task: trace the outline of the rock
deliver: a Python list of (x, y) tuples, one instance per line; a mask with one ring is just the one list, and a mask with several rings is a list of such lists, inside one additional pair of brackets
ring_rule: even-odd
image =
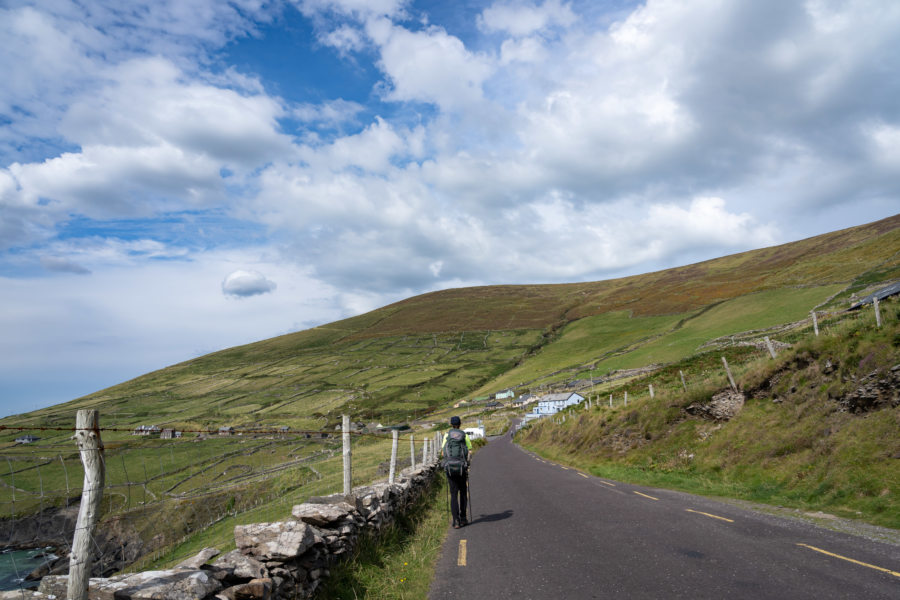
[(213, 565), (216, 568), (231, 571), (233, 577), (243, 579), (255, 579), (266, 578), (269, 574), (267, 568), (259, 561), (249, 556), (244, 555), (238, 550), (234, 550), (219, 558)]
[(745, 400), (744, 394), (729, 389), (714, 395), (708, 404), (695, 403), (685, 408), (685, 411), (692, 415), (717, 421), (725, 421), (729, 420), (739, 413), (743, 407)]
[(318, 504), (306, 503), (294, 506), (292, 510), (292, 515), (296, 518), (306, 523), (319, 527), (323, 527), (327, 528), (346, 519), (351, 517), (355, 509), (349, 503), (341, 501), (333, 504)]
[(287, 559), (296, 557), (302, 554), (315, 543), (315, 532), (312, 526), (301, 521), (288, 521), (282, 522), (241, 525), (235, 527), (235, 540), (238, 548), (242, 553), (256, 557), (265, 557), (271, 559)]
[(105, 593), (111, 593), (105, 599), (114, 600), (190, 600), (201, 599), (216, 593), (223, 588), (219, 581), (200, 570), (168, 570), (143, 572), (134, 574), (114, 583), (103, 586)]
[(178, 564), (173, 568), (178, 569), (191, 569), (195, 570), (200, 569), (202, 565), (207, 564), (209, 560), (220, 554), (219, 549), (208, 547), (200, 551), (197, 555)]
[(274, 583), (270, 578), (263, 578), (261, 579), (255, 579), (247, 583), (237, 585), (226, 589), (216, 595), (216, 598), (220, 598), (224, 600), (271, 600)]
[[(48, 596), (34, 590), (21, 589), (23, 590), (16, 589), (18, 590), (0, 591), (0, 600), (38, 600), (49, 599)], [(59, 600), (64, 600), (64, 596)]]

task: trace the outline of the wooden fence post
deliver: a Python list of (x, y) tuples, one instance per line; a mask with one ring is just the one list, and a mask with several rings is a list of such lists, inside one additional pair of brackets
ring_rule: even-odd
[(424, 467), (427, 464), (428, 460), (428, 438), (423, 439), (422, 456), (422, 463)]
[(813, 323), (815, 336), (819, 336), (819, 331), (816, 311), (814, 309), (811, 313), (812, 321)]
[(348, 497), (352, 491), (352, 484), (351, 471), (352, 465), (351, 456), (350, 433), (350, 419), (349, 415), (342, 415), (342, 429), (343, 451), (343, 494)]
[(737, 387), (734, 380), (726, 359), (723, 355), (721, 358), (732, 390), (737, 392)]
[(67, 600), (87, 600), (88, 590), (93, 542), (93, 533), (98, 519), (105, 479), (104, 449), (99, 430), (99, 414), (97, 410), (78, 410), (76, 417), (76, 431), (74, 435), (84, 467), (84, 480), (81, 501), (70, 556), (69, 577), (67, 589)]
[(395, 480), (396, 467), (398, 450), (399, 431), (395, 428), (392, 432), (392, 446), (390, 467), (389, 476), (389, 484), (393, 484)]
[(769, 353), (772, 359), (776, 359), (776, 353), (772, 344), (771, 341), (767, 335), (764, 339)]
[(685, 379), (683, 372), (684, 371), (679, 370), (679, 372), (684, 391), (687, 392), (687, 389)]
[(609, 399), (609, 405), (611, 409), (613, 406), (613, 396), (611, 393)]
[(878, 328), (881, 328), (882, 322), (880, 311), (879, 302), (876, 296), (873, 300), (874, 309), (876, 320), (876, 324)]
[(624, 393), (624, 406), (627, 406), (628, 402), (628, 394), (627, 389)]
[(654, 392), (653, 385), (651, 384), (649, 384), (649, 390), (650, 398), (653, 399), (654, 399)]
[(414, 438), (414, 434), (410, 434), (410, 451), (411, 469), (415, 471), (416, 465), (415, 453)]

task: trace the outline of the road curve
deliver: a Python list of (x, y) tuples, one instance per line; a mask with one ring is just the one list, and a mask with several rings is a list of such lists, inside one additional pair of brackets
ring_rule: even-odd
[(765, 515), (690, 494), (636, 486), (594, 477), (541, 459), (514, 445), (509, 435), (494, 440), (476, 454), (470, 475), (473, 524), (448, 534), (429, 594), (430, 600), (514, 598), (518, 600), (617, 598), (758, 599), (762, 598), (900, 600), (900, 547), (817, 528), (811, 524)]

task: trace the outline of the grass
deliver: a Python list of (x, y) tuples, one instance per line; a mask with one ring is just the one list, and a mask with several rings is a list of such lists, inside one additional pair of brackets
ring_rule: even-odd
[(842, 408), (842, 400), (866, 378), (887, 378), (895, 365), (900, 364), (900, 328), (896, 302), (882, 304), (883, 314), (893, 317), (880, 329), (875, 328), (870, 315), (860, 315), (829, 326), (829, 333), (799, 341), (795, 347), (774, 360), (751, 353), (728, 357), (740, 386), (749, 394), (742, 411), (727, 422), (714, 422), (689, 415), (684, 408), (695, 403), (707, 403), (713, 394), (727, 386), (723, 375), (704, 371), (702, 356), (677, 365), (690, 374), (691, 387), (687, 393), (671, 385), (671, 374), (662, 372), (629, 386), (658, 382), (656, 398), (631, 394), (628, 407), (609, 408), (602, 404), (590, 411), (571, 410), (562, 425), (548, 418), (525, 429), (520, 436), (521, 444), (551, 459), (569, 463), (602, 476), (708, 495), (729, 497), (812, 510), (822, 510), (892, 528), (900, 528), (900, 473), (895, 456), (900, 456), (900, 406), (883, 405), (856, 413)]
[(440, 552), (448, 531), (448, 522), (446, 502), (446, 479), (439, 476), (413, 511), (398, 518), (396, 522), (377, 538), (366, 538), (359, 546), (352, 560), (332, 568), (330, 576), (316, 597), (321, 600), (409, 600), (426, 598)]

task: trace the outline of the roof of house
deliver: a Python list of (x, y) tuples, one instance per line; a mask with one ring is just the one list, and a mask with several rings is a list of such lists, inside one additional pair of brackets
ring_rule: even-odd
[(900, 281), (883, 288), (865, 297), (861, 300), (850, 307), (851, 310), (859, 308), (864, 305), (873, 303), (875, 298), (882, 300), (893, 295), (900, 294)]
[(541, 399), (542, 402), (551, 401), (549, 402), (560, 401), (565, 401), (569, 399), (573, 396), (577, 396), (580, 398), (584, 398), (579, 394), (572, 392), (565, 392), (563, 393), (554, 393), (545, 395)]

